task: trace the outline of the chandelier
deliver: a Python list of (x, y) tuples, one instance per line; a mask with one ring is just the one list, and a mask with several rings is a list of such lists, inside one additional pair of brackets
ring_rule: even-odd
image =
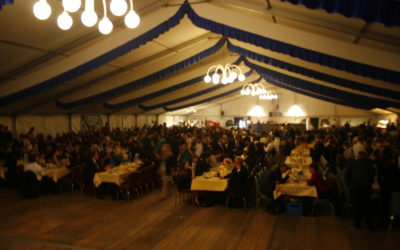
[[(107, 14), (107, 0), (102, 0), (103, 8), (103, 16), (99, 23), (97, 14), (94, 7), (94, 0), (85, 0), (85, 7), (81, 15), (81, 22), (87, 27), (93, 27), (98, 22), (98, 29), (102, 34), (107, 35), (113, 30), (113, 25)], [(129, 0), (130, 4), (129, 12), (128, 9), (128, 5), (126, 0), (111, 0), (109, 8), (112, 14), (116, 16), (125, 16), (124, 20), (127, 27), (132, 29), (137, 27), (140, 23), (140, 18), (137, 13), (133, 9), (133, 0)], [(65, 30), (69, 30), (73, 24), (73, 20), (70, 14), (78, 11), (81, 7), (83, 0), (62, 0), (62, 4), (64, 11), (57, 17), (57, 24), (60, 29)], [(40, 20), (45, 20), (49, 18), (52, 12), (51, 6), (47, 2), (47, 0), (37, 0), (33, 7), (33, 12), (36, 18)]]
[[(215, 65), (210, 67), (207, 72), (207, 74), (204, 78), (205, 83), (210, 83), (211, 81), (215, 84), (221, 83), (225, 85), (225, 84), (232, 83), (237, 79), (240, 81), (244, 81), (245, 80), (245, 76), (239, 66), (231, 64), (227, 64), (224, 68), (224, 66), (219, 64), (220, 65)], [(212, 71), (214, 72), (211, 77), (210, 75)]]
[(245, 95), (250, 96), (248, 95), (255, 96), (259, 96), (259, 99), (264, 100), (271, 100), (278, 99), (278, 96), (275, 91), (271, 90), (266, 90), (263, 84), (259, 83), (248, 83), (243, 86), (241, 91), (241, 95)]

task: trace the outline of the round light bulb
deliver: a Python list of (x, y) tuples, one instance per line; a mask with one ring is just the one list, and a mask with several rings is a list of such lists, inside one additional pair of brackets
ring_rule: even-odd
[(245, 75), (244, 74), (240, 74), (238, 77), (239, 81), (244, 81), (245, 79)]
[(36, 18), (40, 20), (44, 20), (48, 19), (51, 14), (51, 8), (49, 4), (48, 4), (46, 0), (40, 0), (34, 4), (33, 8), (33, 12)]
[(95, 25), (97, 23), (98, 19), (98, 17), (96, 13), (92, 10), (86, 10), (82, 12), (81, 19), (82, 23), (87, 27), (91, 27)]
[(130, 10), (126, 15), (124, 19), (125, 23), (125, 25), (129, 28), (133, 29), (139, 26), (140, 22), (140, 18), (136, 12), (132, 10)]
[(62, 0), (62, 4), (65, 10), (71, 13), (75, 12), (79, 10), (81, 6), (81, 0)]
[(223, 77), (221, 81), (221, 83), (225, 85), (226, 84), (228, 83), (228, 79), (225, 77)]
[(116, 16), (121, 16), (125, 14), (128, 8), (127, 2), (124, 0), (111, 0), (110, 7), (111, 12)]
[(219, 82), (220, 77), (219, 74), (215, 73), (214, 73), (212, 77), (212, 80), (214, 84), (220, 83)]
[(245, 95), (245, 91), (242, 89), (240, 93), (242, 94), (240, 95)]
[(98, 26), (100, 33), (104, 34), (105, 35), (110, 34), (113, 29), (113, 25), (109, 18), (107, 17), (103, 17), (100, 21)]
[(250, 94), (251, 91), (248, 89), (247, 89), (245, 94), (247, 95), (251, 95)]
[(59, 15), (57, 19), (57, 23), (60, 29), (65, 30), (69, 30), (71, 27), (73, 23), (73, 19), (72, 18), (68, 13), (69, 12), (64, 11)]
[(204, 80), (206, 83), (210, 83), (211, 81), (211, 77), (208, 75), (207, 74), (204, 78)]
[(232, 79), (232, 83), (237, 77), (237, 73), (233, 71), (233, 72), (230, 73), (230, 78)]
[(254, 92), (253, 90), (251, 93), (252, 96), (255, 96), (256, 94), (255, 90)]

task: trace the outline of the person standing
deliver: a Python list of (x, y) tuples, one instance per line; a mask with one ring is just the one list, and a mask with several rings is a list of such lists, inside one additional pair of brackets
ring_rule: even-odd
[(165, 199), (169, 197), (171, 195), (170, 188), (169, 184), (171, 180), (171, 174), (173, 170), (176, 166), (176, 161), (175, 161), (169, 144), (163, 144), (160, 148), (159, 152), (156, 156), (156, 165), (158, 168), (158, 173), (160, 174), (161, 180), (161, 188), (160, 199)]
[(355, 228), (361, 228), (361, 223), (363, 219), (364, 219), (369, 229), (372, 229), (373, 227), (371, 219), (370, 210), (371, 205), (370, 203), (372, 191), (372, 186), (374, 179), (375, 175), (375, 171), (374, 166), (372, 161), (364, 151), (360, 151), (358, 154), (357, 159), (351, 163), (345, 171), (346, 178), (350, 185), (350, 189), (353, 208), (354, 224)]

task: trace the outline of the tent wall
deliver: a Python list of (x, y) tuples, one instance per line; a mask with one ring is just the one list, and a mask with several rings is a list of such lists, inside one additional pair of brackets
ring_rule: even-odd
[[(263, 122), (271, 121), (279, 123), (293, 123), (300, 122), (304, 119), (310, 117), (317, 117), (321, 119), (328, 119), (331, 125), (336, 124), (336, 125), (343, 124), (348, 120), (353, 126), (369, 120), (374, 122), (381, 117), (376, 114), (366, 110), (356, 109), (319, 100), (282, 89), (278, 91), (279, 101), (270, 101), (260, 100), (255, 97), (249, 96), (239, 97), (226, 102), (209, 106), (194, 113), (189, 115), (189, 119), (200, 118), (204, 118), (221, 123), (221, 126), (225, 124), (227, 120), (232, 120), (236, 117), (242, 117), (246, 119), (251, 116), (253, 123), (258, 121)], [(288, 111), (295, 104), (299, 106), (305, 114), (294, 118)], [(259, 117), (254, 117), (251, 113), (252, 108), (257, 105), (263, 108), (264, 114)], [(269, 112), (280, 112), (282, 116), (275, 116), (269, 117)]]

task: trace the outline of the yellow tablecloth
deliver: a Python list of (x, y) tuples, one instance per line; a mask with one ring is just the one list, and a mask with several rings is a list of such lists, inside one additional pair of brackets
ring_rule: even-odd
[(291, 155), (286, 158), (285, 164), (292, 167), (296, 165), (301, 166), (308, 166), (312, 164), (312, 158), (308, 156), (299, 156)]
[(68, 169), (64, 166), (60, 167), (54, 168), (43, 168), (42, 173), (43, 176), (46, 176), (52, 179), (53, 179), (53, 181), (57, 183), (59, 179), (60, 179), (70, 173), (70, 170)]
[(0, 167), (0, 178), (2, 179), (6, 179), (5, 173), (7, 172), (8, 168), (1, 166)]
[(130, 168), (122, 167), (118, 167), (114, 168), (110, 171), (99, 172), (95, 174), (94, 179), (93, 177), (93, 182), (96, 187), (99, 187), (103, 182), (108, 183), (114, 183), (119, 186), (126, 181), (129, 174), (137, 170), (137, 169), (140, 165), (136, 164), (138, 165), (133, 166), (133, 164)]
[(305, 183), (301, 183), (295, 184), (289, 183), (287, 184), (280, 184), (276, 185), (276, 188), (274, 192), (274, 199), (276, 199), (280, 196), (283, 195), (301, 197), (313, 197), (317, 198), (318, 196), (317, 190), (315, 186), (309, 186)]
[(203, 176), (197, 176), (196, 178), (192, 180), (191, 186), (191, 190), (194, 191), (221, 191), (221, 192), (226, 190), (228, 186), (228, 179), (220, 179), (217, 177), (206, 178)]

